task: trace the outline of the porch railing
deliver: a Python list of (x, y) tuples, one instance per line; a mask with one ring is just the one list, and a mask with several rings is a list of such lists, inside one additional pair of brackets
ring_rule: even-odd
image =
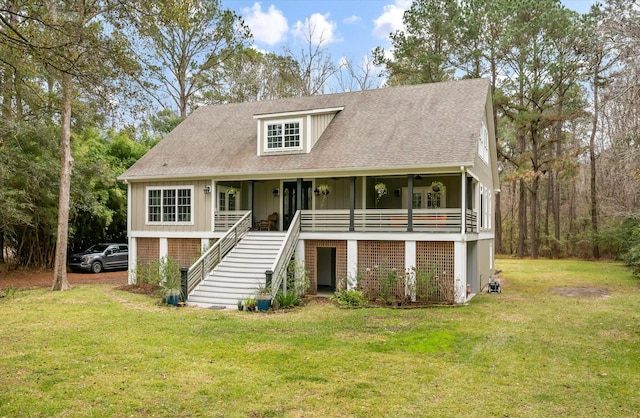
[(271, 269), (272, 273), (271, 291), (274, 297), (282, 284), (284, 292), (286, 289), (286, 282), (287, 268), (295, 250), (299, 238), (301, 227), (301, 211), (297, 211), (294, 216), (289, 227), (282, 246)]
[[(406, 209), (355, 209), (354, 214), (354, 232), (406, 232), (408, 228), (408, 213)], [(456, 208), (448, 208), (446, 209), (414, 209), (412, 219), (413, 231), (417, 232), (452, 233), (461, 232), (462, 224), (462, 217), (461, 210)], [(349, 232), (349, 223), (350, 211), (346, 210), (308, 210), (302, 211), (301, 222), (301, 231), (306, 232)]]
[(242, 217), (211, 247), (189, 268), (187, 275), (187, 296), (209, 273), (221, 260), (247, 233), (251, 227), (251, 211), (244, 211)]
[(223, 231), (227, 230), (232, 227), (241, 219), (246, 215), (247, 211), (245, 210), (240, 210), (238, 211), (216, 211), (214, 217), (214, 231)]
[(466, 212), (466, 232), (476, 232), (477, 230), (477, 213), (471, 209), (467, 209)]

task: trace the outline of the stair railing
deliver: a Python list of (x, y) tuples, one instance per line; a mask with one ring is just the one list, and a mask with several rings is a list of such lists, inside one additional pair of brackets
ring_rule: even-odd
[(282, 245), (277, 255), (271, 270), (267, 270), (265, 274), (268, 286), (270, 279), (272, 296), (276, 295), (281, 284), (283, 289), (286, 293), (286, 282), (287, 268), (295, 250), (299, 238), (301, 227), (301, 212), (299, 209), (295, 214), (288, 229)]
[(251, 211), (249, 211), (239, 220), (198, 259), (189, 269), (187, 275), (187, 296), (205, 278), (230, 250), (234, 248), (237, 244), (247, 233), (251, 227)]

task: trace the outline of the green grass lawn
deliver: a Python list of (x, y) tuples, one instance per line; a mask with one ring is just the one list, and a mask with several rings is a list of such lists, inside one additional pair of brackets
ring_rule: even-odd
[[(498, 268), (502, 269), (502, 295), (478, 294), (467, 306), (423, 309), (341, 309), (329, 304), (313, 303), (290, 312), (264, 314), (157, 306), (156, 300), (101, 285), (82, 285), (63, 293), (39, 289), (14, 292), (0, 301), (0, 416), (222, 416), (226, 417), (429, 416), (481, 417), (638, 416), (640, 409), (640, 285), (621, 264), (574, 261), (541, 261), (498, 259)], [(602, 298), (566, 297), (551, 291), (554, 287), (602, 287), (610, 292)]]

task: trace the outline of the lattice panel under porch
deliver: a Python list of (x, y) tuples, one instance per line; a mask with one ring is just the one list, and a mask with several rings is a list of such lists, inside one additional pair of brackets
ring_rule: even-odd
[(157, 262), (159, 258), (159, 251), (160, 251), (158, 238), (137, 238), (136, 241), (137, 254), (136, 255), (137, 265), (141, 266), (149, 263), (150, 262)]
[(305, 266), (310, 281), (310, 285), (307, 294), (317, 294), (317, 248), (336, 248), (336, 285), (338, 289), (346, 289), (347, 265), (347, 245), (346, 241), (336, 240), (305, 240)]
[[(417, 276), (416, 283), (416, 293), (418, 301), (429, 301), (452, 302), (455, 300), (454, 287), (454, 242), (426, 242), (422, 241), (416, 243)], [(433, 277), (429, 277), (433, 272)], [(424, 277), (423, 281), (419, 277)]]
[(200, 248), (201, 244), (201, 240), (197, 238), (186, 239), (178, 238), (168, 238), (168, 255), (170, 258), (178, 263), (179, 267), (190, 267), (198, 258), (201, 253)]
[(387, 298), (400, 300), (404, 300), (406, 295), (405, 282), (405, 245), (404, 241), (358, 241), (358, 286), (365, 294), (369, 299), (374, 300), (380, 298)]

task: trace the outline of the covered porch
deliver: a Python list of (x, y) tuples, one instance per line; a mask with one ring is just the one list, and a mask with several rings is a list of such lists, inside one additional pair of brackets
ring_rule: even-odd
[(376, 176), (361, 176), (229, 181), (212, 181), (211, 189), (215, 198), (213, 213), (214, 232), (224, 232), (246, 213), (251, 212), (251, 224), (253, 229), (260, 229), (260, 222), (276, 218), (272, 230), (283, 231), (287, 230), (297, 210), (301, 210), (301, 232), (405, 232), (448, 233), (477, 232), (479, 202), (477, 181), (471, 174), (464, 172), (452, 174), (423, 174)]

